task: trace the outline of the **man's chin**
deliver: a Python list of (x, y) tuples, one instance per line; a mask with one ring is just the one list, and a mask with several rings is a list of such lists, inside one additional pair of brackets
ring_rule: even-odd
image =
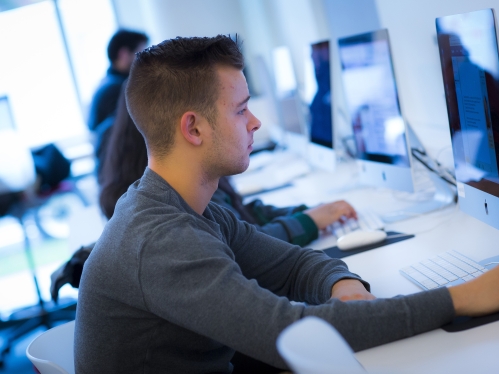
[(240, 174), (247, 170), (249, 166), (249, 159), (248, 162), (244, 164), (237, 167), (232, 168), (225, 173), (224, 176), (228, 176)]

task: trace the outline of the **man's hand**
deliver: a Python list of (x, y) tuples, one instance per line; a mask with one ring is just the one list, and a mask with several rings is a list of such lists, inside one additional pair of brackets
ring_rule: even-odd
[(332, 288), (331, 298), (336, 298), (342, 301), (359, 300), (374, 300), (375, 298), (372, 294), (368, 292), (364, 286), (359, 280), (355, 279), (342, 279), (334, 284)]
[(496, 267), (477, 278), (460, 285), (449, 288), (457, 316), (478, 316), (493, 313), (499, 311), (499, 266)]
[(313, 208), (308, 209), (302, 212), (310, 216), (320, 230), (323, 230), (333, 223), (343, 218), (348, 219), (353, 218), (357, 219), (357, 215), (353, 207), (345, 201), (342, 200), (331, 203), (323, 204)]

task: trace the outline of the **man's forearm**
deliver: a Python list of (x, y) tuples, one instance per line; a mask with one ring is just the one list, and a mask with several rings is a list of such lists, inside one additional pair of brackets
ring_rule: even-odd
[(460, 285), (449, 288), (455, 311), (457, 316), (478, 316), (493, 313), (499, 311), (499, 266), (473, 280)]
[(332, 298), (336, 298), (342, 301), (357, 300), (371, 300), (376, 299), (365, 287), (359, 280), (355, 279), (342, 279), (334, 284), (332, 288), (331, 295)]

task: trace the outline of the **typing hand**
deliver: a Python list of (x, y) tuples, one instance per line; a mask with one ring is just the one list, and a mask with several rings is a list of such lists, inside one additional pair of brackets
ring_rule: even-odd
[(343, 279), (334, 284), (332, 288), (331, 298), (336, 298), (342, 301), (361, 300), (372, 300), (377, 299), (370, 293), (369, 293), (361, 282), (355, 279)]
[(341, 219), (350, 219), (352, 218), (357, 219), (357, 214), (353, 207), (345, 201), (341, 200), (334, 202), (320, 205), (316, 207), (305, 210), (303, 213), (309, 215), (315, 223), (319, 229), (319, 230), (323, 230), (333, 223)]
[(496, 267), (477, 278), (460, 285), (449, 288), (457, 316), (478, 316), (493, 313), (499, 311), (499, 266)]

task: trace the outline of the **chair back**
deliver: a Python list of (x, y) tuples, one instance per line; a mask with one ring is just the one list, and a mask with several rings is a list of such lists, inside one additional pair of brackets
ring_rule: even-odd
[(292, 324), (282, 331), (277, 340), (277, 350), (295, 374), (333, 374), (337, 373), (348, 374), (352, 374), (367, 373), (355, 357), (353, 351), (344, 339), (333, 326), (321, 319), (316, 317), (306, 317)]
[(37, 337), (30, 343), (26, 350), (26, 354), (29, 359), (41, 374), (75, 374), (74, 361), (74, 354), (73, 350), (74, 344), (74, 332), (75, 322), (72, 321), (48, 330)]

